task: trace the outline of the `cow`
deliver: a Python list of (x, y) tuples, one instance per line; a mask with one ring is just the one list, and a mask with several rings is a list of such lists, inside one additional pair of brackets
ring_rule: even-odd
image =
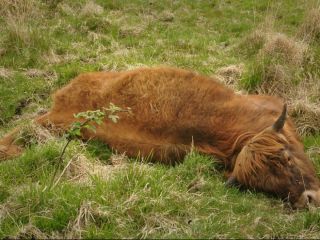
[[(81, 74), (55, 93), (53, 97), (53, 106), (51, 110), (36, 119), (37, 123), (43, 126), (67, 131), (71, 124), (77, 120), (74, 115), (79, 112), (101, 109), (111, 103), (123, 108), (130, 107), (133, 114), (119, 113), (121, 119), (116, 124), (106, 119), (97, 128), (96, 132), (84, 130), (82, 134), (84, 139), (99, 139), (118, 152), (124, 152), (131, 157), (143, 157), (155, 162), (173, 165), (182, 162), (185, 156), (190, 150), (191, 145), (200, 153), (210, 155), (224, 166), (228, 186), (238, 185), (242, 187), (272, 194), (289, 202), (293, 208), (304, 208), (311, 205), (320, 206), (320, 183), (313, 164), (304, 152), (304, 148), (296, 132), (293, 122), (287, 115), (287, 107), (282, 100), (274, 96), (252, 95), (240, 95), (213, 78), (202, 76), (192, 71), (166, 67), (145, 68), (128, 71), (116, 72), (101, 72)], [(14, 144), (15, 133), (11, 133), (0, 140), (0, 149), (3, 157), (18, 154), (22, 149)]]

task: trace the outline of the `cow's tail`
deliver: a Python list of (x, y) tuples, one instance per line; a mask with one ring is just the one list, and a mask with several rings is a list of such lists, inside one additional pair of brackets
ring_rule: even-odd
[(18, 126), (17, 128), (16, 128), (4, 136), (0, 139), (0, 161), (6, 160), (10, 158), (15, 157), (21, 154), (23, 150), (23, 148), (16, 144), (15, 141), (19, 135), (20, 129)]
[(48, 127), (49, 123), (49, 116), (50, 112), (48, 112), (35, 118), (34, 121), (35, 123), (45, 127)]
[[(17, 142), (18, 137), (19, 139), (20, 134), (23, 129), (22, 127), (16, 127), (11, 131), (3, 136), (0, 140), (0, 161), (3, 161), (20, 155), (23, 153), (24, 147), (20, 145)], [(48, 121), (48, 113), (46, 113), (34, 119), (34, 123), (37, 124), (41, 125), (46, 127), (46, 125)]]

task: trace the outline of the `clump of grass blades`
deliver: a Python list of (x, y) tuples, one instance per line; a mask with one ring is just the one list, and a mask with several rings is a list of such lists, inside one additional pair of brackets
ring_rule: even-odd
[(307, 41), (319, 41), (320, 39), (320, 7), (314, 7), (308, 11), (305, 18), (303, 22), (298, 30), (298, 36), (303, 39)]
[(47, 37), (48, 33), (44, 34), (41, 20), (42, 22), (45, 14), (39, 1), (31, 0), (18, 0), (14, 1), (1, 1), (0, 6), (0, 12), (4, 21), (4, 27), (6, 34), (2, 43), (6, 53), (12, 52), (19, 53), (28, 49), (37, 49), (44, 50), (48, 48), (48, 41)]
[(46, 129), (39, 125), (32, 122), (29, 122), (21, 127), (16, 138), (15, 143), (23, 147), (28, 147), (32, 145), (33, 144), (43, 144), (54, 138), (52, 134), (50, 133), (48, 129)]
[(309, 134), (315, 135), (320, 133), (320, 108), (315, 104), (311, 104), (305, 101), (293, 101), (291, 104), (291, 109), (290, 114), (294, 119), (297, 130), (301, 135), (311, 135)]
[(295, 86), (296, 82), (293, 81), (296, 79), (295, 75), (299, 74), (300, 67), (302, 66), (306, 57), (308, 46), (303, 42), (287, 36), (281, 33), (271, 32), (262, 34), (260, 31), (258, 40), (258, 43), (253, 41), (253, 45), (248, 46), (253, 48), (257, 45), (261, 46), (256, 55), (253, 63), (248, 75), (243, 80), (241, 83), (244, 88), (250, 91), (256, 91), (259, 93), (276, 94), (281, 96), (285, 95), (287, 90)]
[(320, 14), (317, 9), (313, 9), (306, 17), (297, 34), (300, 38), (290, 37), (282, 33), (275, 32), (273, 24), (274, 20), (268, 18), (269, 23), (263, 24), (251, 34), (243, 40), (240, 46), (244, 47), (243, 51), (247, 54), (252, 54), (254, 61), (249, 69), (240, 82), (240, 86), (251, 92), (262, 94), (275, 95), (283, 98), (290, 104), (291, 114), (297, 126), (298, 132), (302, 135), (319, 134), (319, 109), (315, 107), (318, 102), (318, 96), (317, 89), (319, 89), (318, 78), (309, 72), (313, 63), (308, 61), (312, 58), (312, 51), (310, 43), (310, 37), (315, 38), (317, 34), (317, 23), (312, 23)]

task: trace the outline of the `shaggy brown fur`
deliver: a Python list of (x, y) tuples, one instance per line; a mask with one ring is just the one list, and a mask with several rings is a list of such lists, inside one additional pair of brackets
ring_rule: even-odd
[[(231, 176), (244, 186), (276, 194), (284, 198), (289, 196), (289, 200), (293, 203), (297, 202), (299, 197), (305, 189), (317, 191), (320, 185), (311, 162), (303, 152), (303, 146), (295, 132), (294, 126), (289, 118), (286, 122), (284, 128), (278, 132), (270, 128), (282, 112), (283, 102), (276, 97), (252, 95), (246, 96), (238, 95), (213, 79), (199, 75), (189, 71), (170, 68), (162, 68), (150, 69), (146, 68), (123, 72), (93, 73), (82, 74), (54, 94), (54, 104), (50, 112), (38, 118), (37, 122), (45, 126), (53, 125), (57, 128), (66, 130), (75, 119), (73, 114), (84, 111), (100, 109), (107, 106), (111, 102), (123, 108), (128, 107), (132, 108), (133, 116), (121, 112), (119, 122), (115, 124), (107, 120), (98, 128), (96, 133), (87, 131), (83, 133), (85, 140), (94, 137), (105, 142), (111, 147), (120, 152), (125, 152), (130, 156), (136, 156), (149, 157), (154, 161), (170, 164), (181, 162), (193, 143), (195, 147), (199, 152), (212, 155), (219, 159), (225, 166), (227, 175)], [(0, 145), (9, 145), (3, 140)]]
[(5, 136), (1, 139), (0, 140), (0, 161), (6, 159), (11, 158), (17, 156), (22, 153), (22, 148), (19, 146), (15, 144), (15, 140), (18, 134), (19, 130), (20, 129), (15, 129), (15, 130)]

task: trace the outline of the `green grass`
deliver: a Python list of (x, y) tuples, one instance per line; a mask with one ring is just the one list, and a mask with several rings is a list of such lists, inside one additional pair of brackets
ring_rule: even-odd
[[(84, 143), (75, 140), (68, 149), (58, 175), (65, 171), (55, 188), (49, 189), (55, 163), (66, 140), (57, 137), (37, 145), (33, 143), (21, 157), (0, 164), (0, 238), (16, 236), (42, 238), (46, 237), (61, 238), (230, 238), (280, 238), (284, 237), (303, 238), (317, 238), (320, 234), (320, 211), (291, 211), (280, 200), (260, 193), (225, 187), (222, 174), (212, 158), (194, 153), (190, 154), (183, 164), (173, 167), (145, 163), (131, 159), (112, 160), (113, 154), (103, 143), (95, 141)], [(50, 107), (50, 93), (64, 85), (72, 78), (82, 72), (105, 70), (124, 70), (142, 66), (170, 65), (194, 70), (211, 76), (218, 68), (234, 64), (245, 64), (242, 79), (247, 89), (254, 89), (261, 80), (261, 71), (256, 70), (256, 57), (261, 45), (257, 44), (248, 50), (243, 40), (262, 23), (269, 14), (274, 16), (276, 30), (294, 37), (310, 4), (303, 0), (285, 1), (186, 1), (111, 1), (95, 0), (100, 7), (95, 6), (92, 10), (84, 10), (88, 1), (44, 1), (25, 1), (27, 14), (13, 17), (0, 11), (0, 103), (0, 135), (17, 124), (24, 125), (38, 109)], [(320, 176), (320, 160), (318, 152), (311, 150), (320, 147), (320, 136), (309, 136), (303, 141), (312, 158)], [(319, 45), (313, 42), (310, 46), (315, 58), (302, 70), (319, 78)], [(33, 76), (28, 75), (31, 68), (39, 72)]]
[[(117, 238), (137, 237), (160, 238), (209, 238), (213, 236), (229, 238), (233, 237), (240, 238), (253, 236), (258, 237), (282, 237), (287, 236), (313, 237), (318, 235), (319, 212), (293, 212), (284, 209), (280, 200), (268, 197), (263, 194), (226, 188), (220, 175), (216, 169), (213, 159), (194, 153), (188, 156), (183, 164), (176, 167), (170, 167), (140, 163), (133, 161), (127, 162), (121, 170), (113, 169), (113, 173), (105, 171), (105, 174), (113, 174), (110, 179), (106, 180), (103, 175), (93, 175), (83, 184), (71, 181), (67, 176), (54, 188), (50, 190), (47, 187), (52, 174), (52, 162), (57, 155), (60, 146), (55, 146), (50, 142), (44, 146), (31, 149), (14, 161), (3, 162), (0, 180), (6, 188), (0, 188), (5, 194), (3, 207), (7, 210), (1, 223), (0, 237), (14, 235), (23, 225), (30, 224), (41, 232), (50, 236), (55, 230), (62, 235), (68, 233), (75, 237), (102, 238), (106, 237)], [(191, 191), (190, 186), (197, 181), (202, 183), (195, 191)], [(76, 144), (69, 154), (82, 148)]]

